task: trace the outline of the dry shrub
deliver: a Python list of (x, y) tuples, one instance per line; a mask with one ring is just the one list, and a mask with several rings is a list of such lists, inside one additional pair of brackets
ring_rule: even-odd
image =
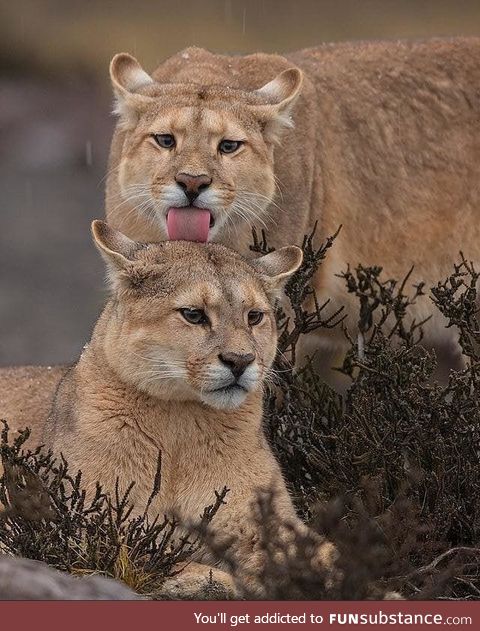
[[(137, 592), (154, 596), (161, 591), (162, 580), (176, 573), (175, 564), (188, 560), (201, 544), (198, 538), (179, 534), (178, 523), (161, 516), (151, 520), (148, 514), (150, 503), (161, 488), (161, 460), (160, 455), (150, 498), (142, 513), (136, 517), (132, 516), (133, 506), (129, 500), (133, 484), (122, 494), (117, 488), (113, 498), (103, 491), (98, 483), (94, 495), (88, 499), (82, 485), (81, 471), (72, 476), (65, 459), (55, 460), (51, 453), (44, 453), (41, 449), (23, 451), (22, 446), (28, 437), (28, 429), (9, 442), (8, 427), (5, 422), (1, 438), (0, 451), (4, 472), (0, 482), (0, 501), (4, 508), (0, 516), (0, 549), (5, 553), (45, 562), (57, 569), (80, 575), (98, 573), (121, 580)], [(223, 502), (228, 489), (223, 489), (222, 493), (212, 494), (216, 501), (205, 509), (200, 524), (208, 525)]]
[[(400, 589), (408, 597), (477, 598), (480, 594), (479, 530), (480, 526), (480, 333), (477, 303), (478, 272), (461, 254), (461, 262), (455, 266), (452, 275), (431, 290), (432, 310), (437, 307), (448, 320), (448, 327), (456, 327), (464, 368), (450, 371), (448, 383), (441, 385), (435, 381), (436, 355), (422, 347), (422, 323), (409, 319), (409, 308), (424, 292), (424, 285), (413, 286), (410, 294), (407, 289), (410, 272), (402, 282), (382, 278), (382, 268), (359, 266), (342, 274), (348, 291), (356, 295), (360, 308), (356, 331), (345, 331), (350, 347), (339, 370), (350, 377), (350, 387), (342, 397), (322, 382), (311, 361), (299, 372), (285, 372), (285, 354), (279, 354), (278, 388), (267, 396), (265, 427), (295, 499), (299, 514), (337, 542), (342, 553), (339, 563), (354, 579), (342, 587), (343, 597), (361, 598), (360, 576), (363, 570), (369, 577), (371, 594), (381, 585), (386, 589)], [(306, 247), (306, 262), (286, 291), (290, 300), (302, 295), (301, 285), (310, 283), (314, 249)], [(286, 326), (291, 330), (300, 329), (307, 320), (298, 308), (294, 309), (294, 322)], [(330, 323), (313, 301), (317, 307), (311, 314), (319, 328)], [(320, 508), (323, 524), (333, 521), (339, 528), (325, 528), (315, 518)], [(341, 520), (334, 521), (338, 506), (343, 506)]]

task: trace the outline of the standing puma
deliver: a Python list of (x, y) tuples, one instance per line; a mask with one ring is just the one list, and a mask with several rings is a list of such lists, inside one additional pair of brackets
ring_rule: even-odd
[[(221, 507), (212, 524), (219, 535), (235, 537), (232, 548), (244, 570), (257, 570), (263, 556), (251, 510), (257, 489), (274, 486), (280, 516), (304, 529), (295, 514), (277, 463), (262, 432), (262, 387), (275, 356), (277, 336), (272, 299), (285, 280), (299, 267), (303, 256), (299, 247), (286, 247), (248, 264), (242, 257), (220, 245), (177, 242), (146, 244), (135, 242), (101, 222), (93, 222), (95, 242), (107, 262), (113, 293), (95, 328), (92, 339), (76, 365), (62, 381), (56, 395), (53, 411), (45, 427), (44, 443), (56, 453), (62, 453), (73, 470), (81, 469), (87, 490), (95, 488), (96, 480), (113, 493), (117, 477), (123, 490), (132, 480), (136, 481), (131, 498), (141, 513), (150, 495), (159, 451), (163, 454), (161, 488), (150, 508), (152, 515), (175, 514), (186, 520), (197, 520), (215, 493), (225, 485), (230, 489), (226, 505)], [(176, 597), (191, 587), (192, 571), (190, 567), (172, 582)], [(329, 552), (327, 543), (318, 549), (321, 556)], [(198, 577), (198, 565), (193, 574)]]
[[(180, 238), (217, 241), (248, 254), (252, 224), (267, 227), (270, 243), (276, 247), (300, 242), (318, 220), (318, 239), (333, 234), (341, 223), (343, 228), (316, 279), (317, 290), (354, 314), (357, 306), (344, 290), (344, 282), (335, 275), (349, 264), (382, 265), (387, 276), (399, 279), (415, 264), (411, 282), (425, 281), (428, 286), (449, 275), (460, 249), (473, 261), (480, 259), (480, 38), (459, 38), (418, 42), (381, 42), (326, 45), (285, 55), (224, 56), (189, 47), (162, 63), (150, 77), (130, 55), (121, 54), (112, 59), (111, 75), (119, 118), (112, 145), (106, 199), (108, 223), (135, 238), (152, 240)], [(442, 317), (429, 323), (429, 341), (438, 341), (446, 337)], [(427, 297), (417, 302), (415, 316), (421, 320), (431, 309)]]

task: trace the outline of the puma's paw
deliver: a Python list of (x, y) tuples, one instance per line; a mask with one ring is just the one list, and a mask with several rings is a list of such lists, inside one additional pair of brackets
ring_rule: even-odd
[(179, 573), (168, 578), (163, 582), (159, 596), (160, 598), (176, 600), (227, 600), (234, 599), (236, 590), (232, 576), (228, 573), (211, 566), (191, 562), (184, 564), (179, 564), (173, 569)]

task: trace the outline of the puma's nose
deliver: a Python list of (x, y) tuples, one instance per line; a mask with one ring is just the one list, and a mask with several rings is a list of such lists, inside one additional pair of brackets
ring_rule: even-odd
[(212, 178), (205, 174), (195, 175), (181, 172), (175, 178), (176, 181), (185, 193), (190, 203), (194, 201), (202, 191), (206, 189), (212, 183)]
[(249, 365), (254, 361), (255, 357), (254, 353), (242, 354), (231, 352), (227, 352), (219, 354), (219, 358), (222, 363), (229, 367), (233, 375), (237, 379), (241, 376), (247, 367)]

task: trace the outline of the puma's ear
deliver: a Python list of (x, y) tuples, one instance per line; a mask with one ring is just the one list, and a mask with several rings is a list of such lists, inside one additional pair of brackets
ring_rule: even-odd
[(134, 57), (127, 53), (119, 53), (113, 57), (110, 66), (110, 74), (113, 86), (115, 91), (121, 94), (137, 92), (140, 88), (155, 82), (152, 77), (145, 72), (139, 63)]
[(298, 68), (292, 68), (282, 72), (271, 81), (255, 91), (266, 103), (266, 105), (258, 107), (258, 112), (264, 123), (264, 135), (266, 139), (272, 142), (277, 142), (280, 137), (282, 129), (286, 127), (293, 127), (293, 121), (291, 117), (291, 113), (294, 103), (300, 92), (303, 79), (303, 74)]
[(278, 75), (273, 80), (256, 90), (256, 93), (263, 97), (268, 104), (277, 106), (282, 110), (289, 105), (298, 95), (302, 84), (303, 76), (301, 71), (296, 68), (289, 68)]
[(302, 249), (296, 246), (286, 246), (272, 252), (252, 261), (252, 265), (266, 283), (268, 288), (274, 291), (281, 289), (290, 276), (291, 276), (298, 270), (302, 263), (303, 259), (303, 253)]
[(98, 220), (94, 220), (91, 226), (94, 242), (105, 261), (107, 265), (107, 277), (112, 288), (117, 289), (128, 276), (128, 272), (133, 268), (132, 261), (133, 254), (138, 248), (138, 243), (130, 239), (122, 233), (110, 227), (106, 222)]
[(122, 126), (126, 129), (133, 127), (137, 123), (139, 110), (151, 101), (151, 97), (146, 96), (138, 93), (139, 89), (154, 83), (152, 77), (146, 73), (134, 57), (126, 53), (121, 53), (114, 56), (110, 64), (110, 75), (115, 97), (115, 102), (114, 113), (120, 116)]

